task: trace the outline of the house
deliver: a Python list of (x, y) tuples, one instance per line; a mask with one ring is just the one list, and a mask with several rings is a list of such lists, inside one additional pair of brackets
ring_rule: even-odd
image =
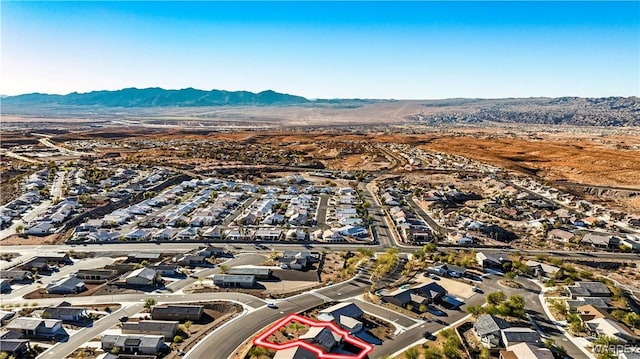
[(523, 343), (516, 344), (508, 347), (506, 350), (500, 351), (500, 359), (554, 359), (553, 353), (548, 348), (540, 347), (530, 343), (523, 342)]
[(214, 226), (205, 230), (201, 235), (203, 238), (211, 240), (218, 240), (222, 238), (222, 235), (221, 230), (219, 226)]
[(53, 338), (62, 328), (62, 321), (54, 319), (42, 319), (27, 317), (20, 317), (11, 321), (6, 327), (7, 330), (18, 333), (27, 338), (36, 338), (40, 337)]
[(606, 310), (612, 307), (611, 303), (610, 298), (598, 297), (582, 297), (575, 300), (567, 300), (566, 305), (569, 311), (576, 311), (578, 308), (586, 305), (590, 305), (594, 307)]
[(20, 265), (19, 268), (23, 269), (23, 270), (42, 272), (49, 272), (51, 269), (49, 265), (46, 261), (39, 258), (34, 258)]
[(483, 346), (490, 348), (494, 348), (500, 346), (500, 341), (502, 337), (501, 332), (504, 329), (510, 328), (510, 324), (503, 319), (489, 314), (485, 314), (478, 317), (473, 327), (474, 334), (479, 338)]
[(178, 263), (183, 266), (192, 267), (196, 267), (201, 266), (207, 263), (206, 261), (206, 257), (201, 255), (187, 255), (178, 260)]
[(15, 316), (16, 313), (13, 311), (8, 311), (0, 310), (0, 325), (3, 325)]
[(156, 270), (148, 267), (144, 267), (133, 271), (126, 276), (125, 279), (126, 284), (132, 286), (147, 286), (156, 284), (158, 274)]
[(0, 270), (0, 278), (9, 280), (12, 282), (24, 282), (33, 280), (33, 275), (31, 271), (21, 270)]
[(152, 267), (156, 272), (162, 276), (165, 276), (170, 277), (178, 275), (180, 272), (180, 265), (176, 264), (170, 264), (161, 263), (157, 264)]
[(279, 260), (280, 263), (286, 265), (290, 268), (294, 269), (301, 270), (307, 269), (311, 262), (315, 260), (315, 258), (310, 252), (302, 251), (284, 251), (283, 255)]
[(166, 227), (153, 234), (152, 238), (153, 240), (166, 241), (171, 240), (177, 235), (178, 231), (178, 230), (174, 228)]
[(570, 240), (574, 238), (575, 234), (571, 232), (567, 231), (563, 229), (555, 228), (557, 229), (553, 229), (548, 233), (549, 238), (562, 242), (566, 243), (572, 241)]
[(518, 327), (512, 327), (510, 328), (504, 328), (501, 332), (502, 341), (505, 347), (508, 347), (520, 343), (528, 343), (536, 345), (543, 345), (542, 339), (538, 333), (534, 330), (530, 328)]
[(580, 243), (586, 245), (590, 245), (595, 248), (607, 249), (612, 248), (618, 248), (620, 244), (620, 239), (611, 235), (594, 233), (590, 232), (590, 233), (585, 234)]
[(327, 308), (320, 310), (318, 318), (324, 321), (337, 321), (340, 316), (345, 316), (357, 319), (359, 319), (365, 314), (355, 303), (351, 302), (342, 302)]
[(419, 306), (423, 304), (428, 304), (438, 302), (442, 300), (446, 296), (447, 292), (445, 288), (434, 282), (430, 282), (426, 283), (422, 283), (408, 288), (401, 288), (391, 292), (382, 291), (381, 296), (381, 300), (398, 306), (404, 307), (409, 304), (410, 304), (417, 308)]
[(434, 266), (435, 269), (440, 271), (444, 270), (444, 273), (449, 276), (458, 278), (463, 276), (466, 272), (466, 268), (459, 266), (454, 265), (445, 263), (435, 263)]
[(41, 317), (45, 319), (55, 319), (60, 320), (64, 322), (79, 322), (84, 320), (88, 318), (86, 308), (78, 307), (72, 307), (67, 304), (69, 303), (61, 303), (60, 305), (53, 307), (48, 307), (43, 310)]
[(612, 294), (608, 287), (602, 282), (578, 282), (573, 286), (568, 286), (567, 289), (569, 292), (569, 296), (573, 299), (580, 297), (611, 297)]
[(268, 228), (257, 228), (255, 235), (255, 240), (276, 241), (281, 240), (283, 236), (283, 232), (281, 229), (273, 228), (272, 229)]
[(215, 257), (220, 257), (228, 255), (228, 252), (222, 247), (218, 247), (210, 246), (202, 250), (198, 253), (201, 255), (208, 257), (214, 256)]
[(269, 267), (253, 266), (240, 266), (238, 267), (233, 267), (229, 269), (228, 274), (237, 275), (251, 275), (260, 280), (265, 280), (270, 278), (273, 270)]
[(177, 233), (177, 239), (182, 240), (193, 240), (197, 239), (198, 235), (198, 229), (195, 227), (187, 227)]
[(101, 342), (102, 349), (106, 352), (110, 352), (116, 347), (120, 353), (129, 353), (152, 354), (160, 352), (165, 345), (163, 336), (155, 335), (103, 335)]
[(73, 263), (70, 258), (68, 253), (62, 253), (52, 252), (45, 254), (38, 254), (35, 259), (39, 260), (51, 265), (60, 265), (69, 264)]
[(364, 238), (368, 236), (369, 234), (367, 229), (363, 227), (359, 226), (353, 226), (347, 225), (347, 226), (337, 229), (337, 232), (341, 235), (346, 237), (355, 238)]
[(160, 253), (130, 253), (127, 258), (127, 262), (134, 263), (140, 263), (143, 261), (151, 262), (154, 263), (160, 261), (160, 257), (161, 257)]
[(200, 320), (204, 312), (204, 307), (197, 305), (156, 305), (151, 310), (150, 315), (153, 320), (161, 320), (196, 321)]
[(277, 351), (273, 359), (316, 359), (317, 355), (313, 352), (301, 346), (297, 345), (289, 348)]
[(331, 352), (332, 349), (336, 348), (339, 344), (341, 340), (341, 336), (331, 330), (327, 327), (311, 327), (307, 332), (299, 336), (299, 339), (306, 341), (319, 347), (326, 352)]
[(47, 235), (52, 233), (56, 230), (55, 229), (54, 225), (50, 222), (37, 222), (37, 223), (30, 227), (25, 230), (24, 229), (24, 234), (31, 235)]
[(29, 341), (24, 339), (2, 339), (0, 342), (0, 353), (6, 353), (8, 357), (14, 358), (18, 359), (27, 357), (28, 352), (30, 348), (29, 345)]
[(122, 334), (161, 335), (168, 341), (172, 340), (178, 330), (179, 322), (177, 321), (142, 320), (138, 322), (129, 321), (122, 323)]
[(579, 316), (583, 323), (590, 320), (600, 318), (608, 318), (609, 314), (604, 309), (596, 307), (590, 304), (586, 304), (588, 305), (583, 305), (576, 308)]
[(108, 281), (117, 277), (118, 273), (116, 270), (110, 269), (80, 269), (75, 273), (75, 277), (79, 278), (86, 283), (102, 283)]
[(635, 251), (640, 251), (640, 236), (632, 236), (628, 234), (621, 240), (621, 245), (624, 246), (628, 247), (630, 250)]
[(511, 261), (506, 253), (495, 253), (478, 252), (476, 255), (476, 260), (479, 265), (484, 269), (488, 269), (505, 270), (506, 267), (511, 265), (512, 261)]
[(130, 232), (125, 235), (125, 239), (134, 241), (138, 241), (147, 240), (151, 238), (151, 232), (148, 230), (139, 228)]
[(603, 336), (615, 338), (621, 344), (635, 344), (640, 342), (640, 338), (630, 329), (625, 325), (616, 321), (616, 320), (609, 318), (596, 318), (585, 322), (588, 333), (595, 337), (599, 337)]
[(286, 236), (287, 239), (292, 239), (298, 241), (302, 241), (306, 240), (307, 234), (307, 233), (304, 229), (300, 228), (294, 228), (287, 231)]
[(562, 268), (557, 267), (536, 261), (528, 260), (525, 264), (529, 272), (535, 276), (539, 277), (554, 278), (561, 276), (564, 271)]
[(211, 276), (213, 280), (214, 285), (221, 287), (237, 287), (250, 288), (255, 285), (255, 276), (251, 275), (243, 275), (221, 274), (215, 274)]
[(7, 293), (11, 292), (12, 288), (11, 287), (10, 280), (6, 279), (0, 279), (0, 293)]
[(68, 277), (53, 281), (49, 283), (46, 287), (47, 293), (54, 294), (76, 294), (86, 290), (85, 284), (81, 279), (74, 276), (70, 276)]

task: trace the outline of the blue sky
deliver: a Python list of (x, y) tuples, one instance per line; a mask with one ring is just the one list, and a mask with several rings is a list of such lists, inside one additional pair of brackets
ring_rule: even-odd
[(315, 98), (380, 98), (413, 99), (468, 97), (590, 96), (640, 96), (640, 2), (300, 2), (219, 2), (2, 2), (0, 93), (10, 95), (33, 92), (62, 93), (131, 87), (193, 88), (259, 91), (269, 89)]

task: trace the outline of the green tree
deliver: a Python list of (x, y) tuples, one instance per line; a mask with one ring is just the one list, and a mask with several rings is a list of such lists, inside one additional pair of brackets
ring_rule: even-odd
[(507, 299), (507, 297), (505, 293), (501, 291), (491, 293), (486, 296), (486, 303), (492, 305), (497, 305), (503, 302)]
[(516, 275), (516, 273), (512, 271), (508, 271), (510, 272), (505, 273), (505, 277), (507, 280), (511, 280), (515, 279)]
[(425, 359), (442, 359), (442, 352), (435, 348), (427, 348), (423, 351), (423, 355)]
[(144, 304), (144, 308), (148, 309), (152, 307), (156, 304), (156, 300), (152, 298), (146, 298)]
[(406, 359), (418, 359), (420, 354), (417, 348), (418, 347), (412, 347), (408, 349), (407, 349), (404, 354)]
[(483, 347), (480, 352), (479, 358), (482, 359), (491, 359), (491, 354), (489, 349), (485, 347)]
[(183, 337), (179, 335), (176, 335), (175, 337), (174, 335), (173, 342), (177, 344), (177, 343), (181, 343), (183, 341)]
[(482, 306), (480, 305), (474, 305), (467, 307), (466, 310), (467, 313), (472, 315), (475, 318), (484, 313), (484, 310)]

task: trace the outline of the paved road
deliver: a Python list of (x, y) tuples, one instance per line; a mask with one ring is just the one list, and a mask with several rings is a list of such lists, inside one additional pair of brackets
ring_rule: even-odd
[[(3, 253), (19, 253), (23, 255), (47, 252), (67, 252), (72, 249), (77, 252), (114, 253), (148, 252), (155, 253), (184, 253), (194, 249), (204, 247), (207, 243), (182, 243), (170, 242), (164, 243), (118, 242), (105, 244), (69, 245), (32, 245), (0, 246)], [(460, 250), (473, 250), (491, 253), (513, 252), (525, 255), (546, 255), (565, 258), (582, 259), (597, 258), (611, 260), (638, 260), (638, 253), (622, 253), (595, 251), (565, 251), (531, 250), (512, 248), (499, 249), (476, 247), (439, 247), (439, 250), (446, 252)], [(345, 250), (356, 250), (364, 247), (383, 252), (385, 247), (379, 246), (372, 246), (334, 243), (327, 245), (321, 243), (312, 245), (312, 249), (319, 250), (330, 250), (334, 249)], [(265, 251), (278, 250), (308, 250), (308, 245), (284, 243), (271, 244), (267, 243)], [(216, 245), (233, 245), (240, 252), (258, 252), (253, 243), (236, 243), (230, 242)], [(422, 246), (403, 246), (398, 248), (400, 253), (411, 253)]]
[(143, 302), (129, 306), (126, 306), (111, 314), (93, 323), (92, 327), (86, 328), (71, 336), (67, 342), (62, 342), (55, 345), (38, 356), (37, 358), (49, 358), (53, 359), (64, 358), (70, 355), (74, 351), (93, 338), (101, 334), (118, 323), (121, 316), (127, 316), (135, 314), (142, 310), (144, 306)]
[(447, 234), (447, 229), (437, 223), (415, 202), (413, 197), (411, 196), (408, 201), (408, 203), (419, 216), (435, 231), (443, 234)]
[(324, 194), (319, 196), (320, 198), (318, 205), (316, 224), (316, 226), (323, 229), (327, 229), (330, 227), (326, 225), (326, 220), (329, 195)]

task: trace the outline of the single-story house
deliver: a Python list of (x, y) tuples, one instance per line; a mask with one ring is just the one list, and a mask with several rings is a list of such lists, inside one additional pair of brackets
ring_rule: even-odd
[(447, 275), (453, 277), (462, 277), (466, 272), (466, 268), (459, 266), (454, 265), (445, 263), (435, 263), (434, 266), (435, 269), (439, 269), (444, 270)]
[(269, 279), (272, 273), (272, 269), (270, 267), (254, 266), (241, 266), (239, 267), (233, 267), (228, 270), (228, 274), (235, 275), (252, 275), (257, 279), (262, 280)]
[(538, 333), (538, 332), (530, 328), (518, 327), (512, 327), (510, 328), (504, 328), (501, 332), (502, 341), (505, 347), (520, 343), (529, 343), (537, 345), (542, 345), (543, 343), (542, 339)]
[(258, 228), (255, 234), (255, 238), (256, 240), (260, 240), (277, 241), (283, 238), (283, 232), (281, 229), (275, 228)]
[(579, 297), (611, 297), (612, 294), (608, 287), (602, 282), (578, 282), (572, 286), (568, 286), (567, 289), (571, 298), (575, 299)]
[(101, 346), (104, 351), (109, 352), (113, 350), (113, 348), (118, 348), (120, 353), (130, 353), (153, 354), (160, 352), (165, 345), (163, 336), (157, 335), (104, 335), (101, 340)]
[(299, 346), (294, 346), (287, 349), (277, 351), (273, 359), (317, 359), (317, 355), (313, 352), (303, 347), (298, 345)]
[(81, 269), (76, 272), (75, 277), (79, 278), (86, 283), (101, 283), (116, 278), (118, 274), (117, 270), (109, 269)]
[(16, 312), (12, 311), (8, 311), (0, 310), (0, 325), (3, 325), (15, 316)]
[(214, 285), (221, 287), (237, 287), (250, 288), (255, 285), (255, 276), (251, 275), (243, 275), (221, 274), (215, 274), (210, 277), (213, 279)]
[(556, 229), (552, 229), (548, 234), (549, 238), (562, 242), (570, 242), (575, 236), (575, 234), (566, 230), (557, 228)]
[(127, 334), (159, 335), (164, 336), (165, 340), (172, 340), (178, 330), (179, 322), (177, 321), (169, 321), (147, 320), (142, 320), (138, 322), (129, 321), (122, 323), (122, 334)]
[(476, 255), (476, 260), (479, 265), (485, 269), (491, 269), (504, 270), (505, 266), (512, 263), (508, 256), (508, 254), (504, 253), (495, 253), (478, 252)]
[(640, 342), (640, 338), (630, 329), (625, 325), (611, 318), (596, 318), (585, 322), (587, 330), (593, 337), (602, 337), (600, 336), (612, 337), (618, 340), (622, 344), (635, 344)]
[(206, 262), (206, 257), (201, 255), (187, 255), (179, 259), (178, 263), (183, 266), (194, 267), (201, 266), (208, 262)]
[(158, 273), (162, 276), (168, 276), (166, 277), (176, 276), (180, 271), (180, 265), (176, 264), (172, 264), (161, 263), (154, 265), (152, 268)]
[(229, 253), (222, 247), (218, 247), (210, 246), (208, 247), (203, 249), (198, 253), (206, 257), (212, 257), (210, 256), (218, 257), (227, 255)]
[(590, 233), (585, 234), (580, 243), (586, 245), (590, 245), (595, 248), (607, 249), (610, 248), (618, 248), (620, 244), (620, 239), (612, 235), (595, 233), (590, 232)]
[(204, 307), (199, 305), (156, 305), (151, 310), (150, 315), (153, 320), (161, 320), (196, 321), (200, 320), (204, 312)]
[(307, 332), (299, 336), (300, 341), (301, 339), (321, 348), (326, 352), (329, 352), (333, 349), (338, 346), (341, 340), (341, 336), (333, 331), (327, 327), (311, 327)]
[(60, 320), (64, 322), (77, 322), (82, 321), (88, 318), (86, 308), (78, 307), (72, 307), (67, 304), (69, 303), (60, 303), (62, 304), (54, 307), (48, 307), (43, 310), (41, 317), (45, 319), (55, 319)]
[(501, 332), (504, 329), (510, 328), (510, 324), (503, 319), (489, 314), (479, 315), (474, 324), (473, 329), (474, 334), (479, 338), (482, 345), (488, 348), (494, 348), (500, 346), (500, 341), (502, 337)]
[(30, 347), (29, 346), (29, 341), (24, 339), (2, 339), (0, 342), (0, 352), (5, 353), (10, 357), (18, 359), (22, 358), (27, 357), (28, 352)]
[(127, 258), (127, 262), (135, 263), (139, 263), (143, 261), (146, 261), (154, 263), (160, 261), (161, 257), (161, 253), (142, 253), (136, 252), (138, 253), (133, 253), (129, 254)]
[(139, 241), (146, 240), (150, 239), (152, 234), (149, 230), (139, 228), (132, 231), (125, 235), (125, 239)]
[(0, 278), (9, 280), (12, 282), (18, 282), (33, 281), (33, 275), (31, 271), (21, 270), (0, 270)]
[(554, 278), (557, 276), (562, 275), (564, 269), (536, 261), (528, 260), (525, 264), (529, 272), (535, 276), (539, 277)]
[(505, 350), (500, 351), (500, 359), (554, 359), (553, 353), (549, 349), (535, 345), (530, 343), (523, 342), (518, 344), (512, 345)]
[(11, 321), (6, 327), (7, 330), (18, 333), (27, 338), (38, 337), (45, 337), (50, 338), (55, 336), (62, 327), (62, 321), (54, 319), (42, 319), (27, 317), (20, 317)]
[(74, 276), (69, 276), (69, 277), (50, 282), (46, 287), (47, 293), (54, 294), (74, 294), (79, 293), (87, 289), (86, 288), (85, 284), (81, 279)]
[[(342, 302), (337, 304), (319, 311), (319, 319), (322, 320), (326, 320), (337, 321), (340, 316), (347, 316), (352, 318), (359, 319), (365, 314), (355, 303), (351, 302)], [(320, 319), (321, 317), (324, 319)]]
[(11, 292), (12, 288), (11, 287), (10, 280), (6, 279), (0, 279), (0, 293), (6, 293)]
[(125, 277), (125, 281), (127, 285), (136, 286), (145, 286), (154, 285), (156, 282), (157, 274), (156, 270), (148, 267), (144, 267), (133, 271)]

